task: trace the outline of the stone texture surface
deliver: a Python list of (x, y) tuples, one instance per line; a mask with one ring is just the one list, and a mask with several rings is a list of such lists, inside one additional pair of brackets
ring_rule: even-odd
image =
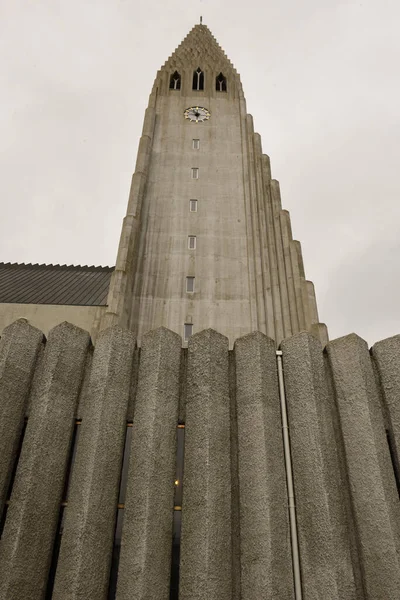
[(329, 395), (321, 344), (309, 333), (300, 333), (282, 342), (284, 375), (289, 424), (295, 493), (303, 592), (306, 600), (315, 600), (326, 597), (332, 600), (361, 600), (353, 571), (350, 528), (346, 500), (342, 492), (347, 476), (341, 467), (337, 449), (338, 443), (333, 421), (333, 398)]
[(0, 600), (42, 600), (46, 588), (48, 571), (50, 564), (53, 542), (59, 514), (65, 474), (69, 454), (77, 400), (82, 379), (86, 355), (90, 340), (88, 333), (68, 323), (62, 323), (50, 332), (44, 353), (43, 370), (32, 405), (0, 547)]
[(237, 415), (240, 516), (241, 600), (257, 600), (264, 598), (275, 600), (289, 600), (294, 599), (288, 514), (287, 507), (288, 503), (283, 451), (282, 432), (276, 362), (275, 342), (260, 333), (252, 333), (236, 341), (234, 349), (236, 368), (236, 405)]
[(395, 467), (398, 481), (400, 482), (400, 334), (381, 341), (375, 344), (372, 349), (372, 354), (376, 362), (379, 374), (381, 384), (388, 423), (388, 427), (392, 445), (394, 466)]
[(18, 449), (31, 382), (43, 338), (43, 333), (22, 320), (18, 320), (4, 329), (0, 344), (0, 515), (2, 513)]
[(117, 592), (117, 600), (169, 600), (171, 551), (176, 453), (176, 434), (178, 421), (180, 378), (181, 337), (165, 328), (160, 328), (143, 336), (142, 343), (138, 386), (135, 407), (122, 539)]
[(99, 334), (93, 358), (87, 401), (85, 405), (69, 493), (63, 534), (53, 595), (53, 600), (74, 600), (79, 598), (106, 599), (107, 595), (119, 489), (119, 482), (126, 430), (126, 419), (131, 380), (132, 362), (135, 345), (135, 335), (116, 326), (105, 330)]
[(369, 600), (398, 600), (400, 596), (399, 530), (400, 518), (398, 497), (386, 439), (376, 382), (367, 345), (364, 341), (354, 334), (329, 342), (327, 348), (339, 415), (354, 518), (358, 542), (358, 548), (361, 564), (365, 597)]
[(191, 337), (188, 348), (188, 379), (185, 438), (185, 467), (184, 471), (180, 582), (180, 600), (231, 600), (231, 484), (230, 461), (230, 410), (228, 368), (228, 339), (212, 330), (207, 330)]
[[(253, 117), (248, 114), (239, 75), (206, 26), (196, 25), (157, 74), (144, 121), (126, 215), (123, 223), (115, 270), (111, 280), (107, 310), (101, 326), (117, 322), (138, 332), (138, 343), (145, 332), (160, 326), (167, 327), (182, 336), (188, 317), (194, 326), (194, 333), (211, 326), (229, 337), (231, 347), (235, 339), (254, 330), (262, 331), (280, 342), (283, 337), (311, 326), (308, 294), (303, 290), (304, 272), (300, 275), (287, 211), (282, 211), (278, 182), (272, 181), (269, 160), (262, 154), (261, 137), (254, 132)], [(210, 119), (200, 123), (193, 123), (184, 118), (184, 110), (200, 103), (210, 111)], [(204, 91), (192, 90), (193, 72), (200, 65), (205, 74)], [(222, 71), (227, 81), (227, 90), (223, 93), (216, 91), (215, 74)], [(169, 89), (170, 77), (176, 69), (181, 75), (180, 90)], [(185, 276), (194, 276), (196, 280), (194, 294), (186, 294)], [(197, 236), (197, 248), (188, 252), (187, 235)], [(189, 199), (198, 199), (198, 212), (189, 211)], [(191, 179), (191, 168), (199, 168), (199, 179)], [(200, 139), (199, 149), (193, 149), (193, 139)]]

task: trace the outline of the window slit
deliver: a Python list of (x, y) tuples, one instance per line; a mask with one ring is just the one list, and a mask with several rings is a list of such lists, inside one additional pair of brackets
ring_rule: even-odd
[(6, 520), (8, 507), (9, 502), (11, 498), (12, 490), (14, 483), (18, 465), (21, 453), (27, 425), (27, 420), (25, 419), (20, 435), (17, 450), (8, 488), (6, 496), (6, 501), (4, 505), (0, 520), (0, 539), (1, 539), (3, 532)]
[(398, 462), (396, 456), (396, 451), (394, 445), (394, 441), (392, 435), (390, 431), (386, 430), (386, 435), (391, 461), (395, 480), (399, 497), (400, 499), (400, 475)]
[(181, 87), (181, 78), (180, 74), (176, 71), (170, 76), (170, 89), (177, 90), (179, 90)]
[(174, 504), (172, 542), (171, 563), (170, 586), (170, 600), (178, 600), (179, 592), (179, 571), (180, 553), (182, 504), (182, 487), (184, 467), (184, 440), (185, 430), (183, 425), (177, 427), (177, 443), (176, 466), (175, 493)]
[(192, 89), (197, 91), (201, 91), (204, 90), (204, 72), (198, 66), (198, 68), (193, 74), (193, 82)]
[(51, 562), (47, 584), (45, 600), (51, 600), (54, 586), (63, 531), (66, 507), (70, 485), (72, 472), (75, 459), (80, 428), (79, 427), (81, 421), (75, 421), (66, 471), (65, 475), (62, 502), (60, 507), (58, 523), (53, 548)]
[(123, 523), (124, 517), (124, 507), (126, 495), (128, 476), (129, 462), (131, 449), (132, 433), (132, 427), (130, 423), (127, 424), (123, 458), (121, 468), (118, 503), (115, 528), (110, 574), (108, 596), (108, 600), (114, 600), (116, 594), (118, 575)]
[(217, 76), (216, 81), (216, 91), (221, 92), (226, 92), (227, 90), (227, 84), (226, 77), (221, 73)]

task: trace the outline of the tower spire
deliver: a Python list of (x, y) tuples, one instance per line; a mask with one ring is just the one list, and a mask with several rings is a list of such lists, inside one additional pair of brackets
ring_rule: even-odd
[(200, 17), (200, 24), (202, 24), (202, 19), (203, 19), (201, 15)]

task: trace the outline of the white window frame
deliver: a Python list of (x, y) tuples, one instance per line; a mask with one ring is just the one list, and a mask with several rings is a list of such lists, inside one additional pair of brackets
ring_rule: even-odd
[[(189, 211), (192, 212), (197, 212), (197, 203), (198, 203), (197, 199), (190, 199), (189, 204)], [(194, 208), (191, 207), (193, 206)]]
[(191, 169), (191, 175), (192, 179), (196, 179), (195, 180), (199, 179), (199, 168), (195, 167)]
[[(183, 337), (186, 343), (193, 334), (193, 324), (191, 323), (184, 323), (184, 326)], [(188, 331), (186, 330), (190, 330), (190, 334)]]
[(196, 150), (199, 150), (200, 148), (200, 139), (193, 139), (192, 142), (192, 148)]
[(189, 235), (188, 238), (188, 249), (193, 250), (197, 249), (196, 248), (197, 242), (197, 237), (193, 235)]
[[(195, 277), (193, 276), (187, 276), (186, 279), (186, 293), (194, 293), (195, 289)], [(193, 289), (188, 289), (191, 287)]]

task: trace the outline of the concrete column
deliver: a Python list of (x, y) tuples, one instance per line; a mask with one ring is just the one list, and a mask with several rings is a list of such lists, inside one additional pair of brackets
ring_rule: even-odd
[(238, 443), (240, 517), (241, 591), (241, 600), (293, 600), (293, 582), (288, 515), (288, 504), (282, 438), (282, 427), (278, 387), (275, 342), (260, 333), (256, 332), (236, 340), (234, 351), (236, 370), (236, 399)]
[[(253, 235), (252, 218), (252, 207), (251, 196), (248, 172), (249, 167), (248, 158), (248, 151), (247, 136), (241, 135), (241, 142), (243, 161), (243, 172), (248, 175), (243, 179), (244, 193), (244, 198), (246, 218), (246, 227), (248, 250), (247, 255), (249, 290), (250, 316), (250, 323), (252, 331), (258, 329), (257, 301), (256, 286), (255, 248), (255, 243)], [(244, 132), (246, 128), (247, 118), (246, 103), (243, 95), (240, 95), (239, 101), (241, 125)]]
[(282, 240), (284, 264), (285, 264), (285, 273), (288, 292), (289, 306), (289, 310), (292, 329), (293, 334), (299, 332), (299, 324), (296, 298), (296, 294), (291, 255), (290, 243), (292, 240), (290, 218), (289, 212), (283, 209), (280, 213), (280, 227)]
[(185, 446), (185, 465), (184, 469), (180, 585), (180, 600), (231, 600), (231, 484), (230, 461), (230, 411), (228, 369), (228, 339), (212, 330), (206, 330), (191, 337), (188, 346), (188, 381), (186, 411)]
[(310, 328), (310, 332), (320, 341), (323, 347), (325, 347), (329, 340), (328, 331), (327, 326), (323, 323), (317, 323), (315, 324), (311, 324)]
[(52, 600), (76, 600), (80, 598), (107, 599), (109, 572), (111, 562), (121, 467), (126, 430), (126, 417), (131, 379), (131, 371), (135, 340), (131, 332), (114, 327), (100, 333), (94, 353), (87, 400), (84, 411), (68, 497), (68, 503)]
[(353, 569), (349, 531), (351, 522), (348, 518), (349, 504), (343, 491), (347, 484), (346, 475), (343, 471), (338, 453), (339, 441), (336, 436), (333, 419), (334, 403), (328, 392), (321, 344), (309, 333), (300, 333), (282, 342), (283, 362), (288, 413), (296, 504), (303, 593), (306, 600), (318, 600), (325, 597), (331, 600), (354, 600), (363, 598), (358, 593)]
[(264, 197), (266, 221), (267, 241), (268, 245), (267, 252), (268, 257), (272, 291), (274, 322), (275, 337), (274, 338), (278, 345), (284, 337), (281, 300), (276, 249), (274, 227), (274, 223), (271, 192), (270, 185), (270, 165), (269, 158), (264, 155), (263, 160), (264, 188)]
[(261, 256), (262, 254), (260, 239), (260, 227), (258, 209), (256, 178), (255, 156), (254, 149), (254, 134), (253, 119), (251, 115), (246, 115), (246, 131), (247, 153), (248, 162), (247, 167), (249, 181), (250, 203), (250, 217), (251, 217), (254, 252), (255, 278), (255, 284), (257, 304), (257, 329), (265, 334), (266, 330), (265, 300), (264, 297), (264, 282)]
[(310, 324), (317, 324), (319, 321), (317, 306), (314, 285), (312, 281), (307, 280), (305, 283), (307, 292), (308, 299), (308, 303), (310, 315)]
[[(297, 313), (298, 319), (299, 331), (304, 331), (306, 328), (306, 316), (305, 316), (307, 304), (304, 306), (303, 284), (305, 280), (302, 276), (300, 270), (298, 254), (299, 242), (292, 240), (290, 242), (290, 252), (292, 269), (296, 300)], [(290, 216), (288, 216), (289, 220), (290, 223)]]
[(275, 180), (271, 180), (271, 191), (272, 207), (274, 234), (274, 238), (277, 260), (279, 285), (279, 289), (282, 311), (283, 333), (283, 337), (289, 337), (292, 333), (292, 328), (289, 304), (288, 289), (285, 266), (281, 228), (280, 223), (281, 201), (280, 195), (279, 182)]
[(0, 482), (0, 515), (3, 510), (17, 453), (25, 416), (26, 404), (37, 359), (43, 338), (43, 333), (22, 320), (18, 320), (4, 329), (0, 342)]
[(375, 344), (372, 349), (372, 353), (377, 365), (380, 378), (387, 418), (392, 447), (394, 467), (397, 475), (398, 481), (400, 481), (400, 380), (400, 334), (381, 341)]
[(155, 123), (154, 95), (152, 92), (149, 102), (149, 106), (146, 110), (142, 133), (139, 144), (135, 171), (132, 180), (128, 203), (127, 214), (123, 222), (115, 269), (111, 278), (107, 301), (107, 307), (99, 326), (100, 330), (116, 325), (128, 328), (132, 308), (132, 301), (133, 279), (136, 271), (134, 261), (138, 243), (142, 199), (147, 179), (147, 174), (152, 145)]
[(165, 328), (160, 328), (143, 336), (142, 341), (138, 387), (135, 407), (122, 539), (117, 592), (117, 600), (169, 600), (170, 575), (176, 450), (176, 432), (178, 421), (180, 379), (181, 337)]
[(262, 151), (260, 134), (253, 134), (254, 158), (256, 181), (256, 188), (257, 192), (256, 196), (258, 213), (261, 260), (263, 287), (264, 285), (264, 307), (266, 328), (264, 332), (270, 337), (275, 339), (274, 313), (271, 282), (271, 272), (269, 262), (268, 249), (267, 228), (264, 197), (263, 174)]
[(399, 532), (400, 516), (397, 492), (379, 404), (379, 398), (367, 344), (354, 334), (329, 342), (327, 349), (334, 385), (344, 447), (346, 464), (350, 485), (353, 514), (358, 540), (358, 550), (362, 568), (365, 597), (369, 600), (398, 600), (400, 595)]
[(43, 374), (32, 405), (0, 548), (0, 600), (42, 599), (45, 591), (58, 519), (66, 469), (69, 455), (77, 401), (90, 339), (86, 332), (68, 323), (63, 323), (50, 331), (44, 355)]

